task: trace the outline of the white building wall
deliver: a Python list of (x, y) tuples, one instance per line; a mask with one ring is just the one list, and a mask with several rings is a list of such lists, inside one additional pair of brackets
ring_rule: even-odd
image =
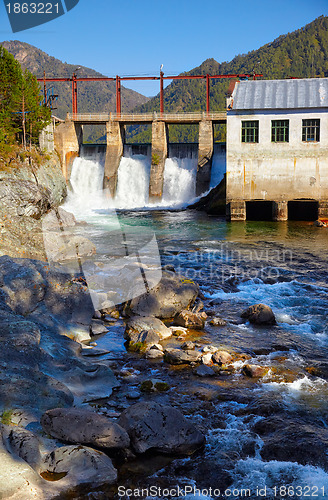
[[(300, 110), (276, 111), (268, 110), (257, 112), (248, 112), (228, 111), (227, 122), (227, 202), (234, 201), (261, 200), (284, 201), (301, 199), (328, 200), (328, 109), (317, 110)], [(315, 119), (320, 118), (320, 143), (302, 142), (302, 119)], [(271, 120), (284, 120), (289, 118), (289, 143), (271, 143)], [(241, 124), (242, 120), (259, 120), (259, 143), (241, 143)]]

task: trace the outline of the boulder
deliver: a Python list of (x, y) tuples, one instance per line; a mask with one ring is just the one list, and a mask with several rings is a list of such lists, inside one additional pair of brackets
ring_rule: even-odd
[(215, 371), (210, 367), (203, 364), (197, 367), (194, 372), (197, 376), (202, 377), (210, 377), (215, 375)]
[(136, 453), (144, 453), (149, 450), (162, 453), (171, 454), (189, 454), (195, 451), (204, 445), (205, 441), (205, 437), (195, 426), (191, 421), (186, 419), (178, 410), (169, 406), (151, 402), (142, 402), (133, 405), (123, 412), (120, 417), (118, 422), (128, 433), (130, 437), (132, 446)]
[(201, 362), (205, 365), (213, 364), (212, 363), (212, 353), (210, 352), (203, 354), (201, 358)]
[(199, 288), (197, 284), (188, 279), (171, 272), (163, 272), (161, 281), (153, 288), (149, 292), (131, 300), (126, 312), (131, 315), (137, 315), (154, 316), (163, 319), (170, 319), (183, 310), (188, 308), (193, 304), (197, 297), (199, 292)]
[(141, 340), (135, 340), (139, 338), (139, 334), (146, 331), (149, 334), (154, 334), (158, 336), (158, 340), (153, 343), (155, 343), (161, 340), (171, 337), (172, 333), (170, 329), (166, 327), (164, 323), (160, 319), (153, 317), (137, 316), (130, 319), (127, 323), (124, 335), (124, 337), (134, 343)]
[(71, 227), (76, 226), (77, 222), (74, 215), (60, 207), (54, 209), (47, 213), (43, 219), (43, 227), (49, 230), (52, 229), (57, 229), (60, 227)]
[(188, 364), (200, 361), (201, 357), (201, 353), (195, 350), (183, 350), (171, 348), (167, 348), (165, 351), (165, 358), (164, 358), (167, 363), (176, 365), (179, 364)]
[(130, 443), (129, 438), (124, 429), (104, 416), (89, 410), (77, 408), (66, 409), (60, 408), (55, 408), (44, 413), (41, 419), (42, 428), (53, 437), (69, 443), (74, 443), (87, 444), (106, 449), (114, 449), (127, 448)]
[(203, 329), (205, 325), (205, 321), (207, 317), (205, 312), (201, 312), (196, 313), (189, 310), (184, 310), (175, 316), (174, 321), (176, 325), (188, 328), (195, 329)]
[(227, 325), (227, 321), (219, 317), (215, 317), (210, 320), (209, 323), (212, 326), (225, 326)]
[(90, 334), (93, 336), (99, 335), (101, 334), (108, 333), (108, 329), (105, 325), (104, 322), (98, 319), (94, 319), (91, 321), (90, 328)]
[(191, 341), (187, 341), (185, 342), (181, 345), (181, 349), (186, 350), (194, 350), (195, 348), (195, 344)]
[(23, 180), (4, 178), (0, 178), (0, 195), (1, 205), (6, 208), (7, 212), (14, 215), (21, 216), (31, 217), (35, 219), (40, 219), (42, 215), (46, 213), (51, 208), (50, 194), (49, 190), (41, 186), (36, 185), (34, 182), (27, 180)]
[(218, 351), (212, 355), (212, 360), (216, 363), (220, 365), (223, 365), (231, 363), (233, 358), (232, 357), (228, 352), (224, 351)]
[(275, 325), (276, 321), (275, 316), (272, 310), (269, 306), (262, 304), (257, 304), (252, 306), (251, 306), (241, 314), (241, 317), (248, 320), (251, 323), (259, 325)]
[(35, 434), (28, 430), (22, 427), (15, 427), (7, 426), (3, 433), (4, 438), (6, 436), (11, 451), (30, 465), (34, 470), (39, 471), (41, 461), (40, 444), (39, 440)]
[(252, 378), (259, 378), (263, 377), (268, 373), (269, 369), (268, 367), (250, 364), (245, 364), (242, 370), (242, 373), (246, 376)]
[(61, 477), (59, 485), (67, 490), (82, 485), (94, 488), (98, 488), (113, 484), (117, 481), (117, 472), (113, 465), (111, 460), (105, 453), (83, 446), (73, 446), (64, 446), (56, 449), (46, 456), (44, 462), (44, 472), (42, 476), (51, 480), (51, 476)]
[(70, 261), (77, 261), (78, 259), (90, 257), (96, 254), (96, 246), (88, 239), (79, 235), (71, 235), (67, 232), (63, 233), (56, 231), (43, 230), (43, 237), (48, 260), (55, 263)]

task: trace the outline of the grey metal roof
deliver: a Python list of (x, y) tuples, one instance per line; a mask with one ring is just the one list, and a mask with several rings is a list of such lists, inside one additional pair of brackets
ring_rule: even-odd
[(233, 101), (232, 110), (271, 109), (319, 108), (328, 107), (328, 78), (312, 78), (309, 79), (262, 80), (240, 81), (236, 85), (232, 95)]

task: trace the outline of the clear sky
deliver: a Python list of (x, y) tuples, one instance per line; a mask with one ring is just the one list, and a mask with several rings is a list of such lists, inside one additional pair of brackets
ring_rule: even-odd
[[(12, 33), (3, 2), (0, 0), (0, 40), (18, 40), (26, 42), (65, 62), (90, 67), (108, 76), (140, 75), (158, 74), (160, 65), (164, 63), (164, 73), (175, 74), (192, 69), (208, 58), (214, 58), (219, 62), (230, 60), (236, 55), (256, 49), (281, 35), (298, 29), (321, 15), (328, 15), (328, 0), (144, 0), (80, 0), (76, 7), (61, 17), (41, 26), (17, 33)], [(158, 92), (158, 83), (130, 83), (125, 85), (146, 95), (153, 95)]]

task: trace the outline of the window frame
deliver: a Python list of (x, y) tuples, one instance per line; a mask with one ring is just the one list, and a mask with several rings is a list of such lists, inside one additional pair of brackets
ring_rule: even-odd
[[(320, 142), (320, 118), (308, 118), (306, 119), (302, 119), (302, 142), (307, 143), (316, 143)], [(308, 139), (309, 135), (313, 135), (313, 139), (309, 138)], [(311, 132), (311, 129), (313, 129), (313, 132)], [(311, 122), (313, 123), (308, 123)]]
[(274, 143), (289, 143), (289, 119), (281, 119), (277, 120), (271, 120), (271, 142)]
[(241, 123), (241, 142), (244, 143), (252, 144), (259, 143), (259, 120), (242, 120)]

